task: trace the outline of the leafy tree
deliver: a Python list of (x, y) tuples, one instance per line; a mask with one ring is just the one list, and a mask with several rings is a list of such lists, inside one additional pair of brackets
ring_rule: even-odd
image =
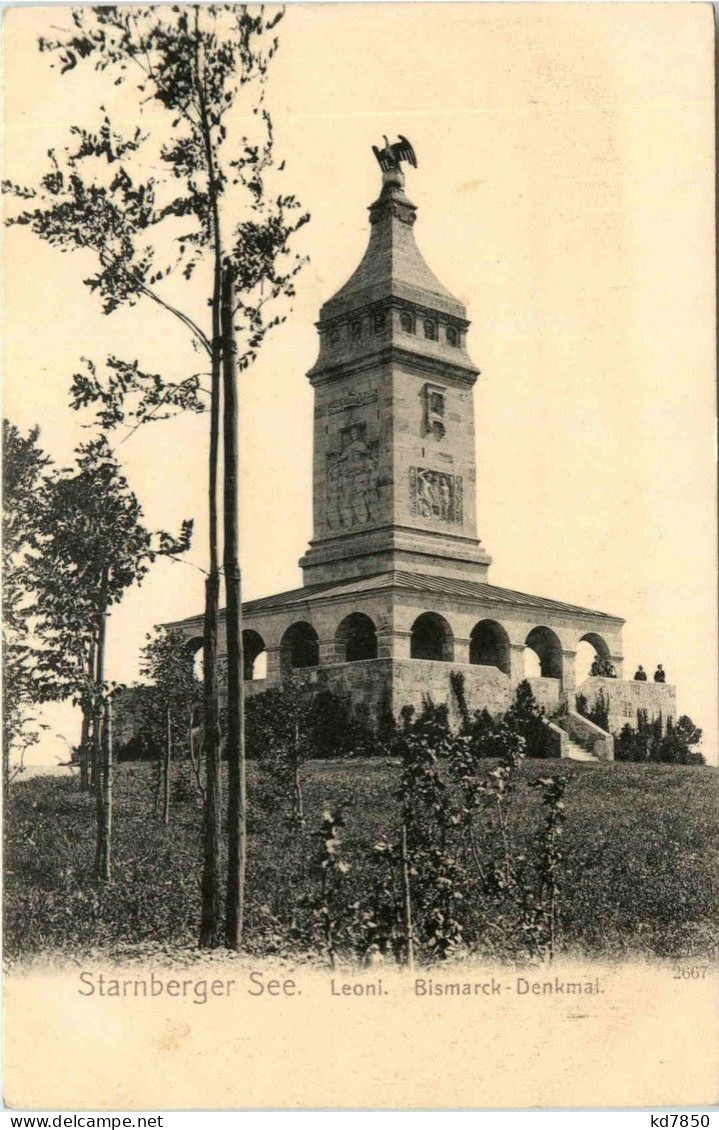
[(294, 727), (287, 724), (286, 714), (295, 712), (294, 702), (298, 699), (301, 705), (303, 740), (308, 757), (321, 759), (357, 755), (368, 755), (376, 749), (377, 743), (367, 725), (352, 716), (344, 699), (329, 691), (305, 694), (299, 689), (305, 685), (299, 680), (290, 680), (251, 697), (247, 703), (247, 753), (249, 758), (262, 761), (272, 749), (284, 750), (294, 732)]
[(700, 765), (706, 763), (703, 755), (693, 747), (701, 742), (702, 732), (687, 715), (682, 715), (675, 724), (669, 717), (664, 733), (661, 715), (649, 721), (646, 710), (638, 710), (636, 730), (627, 722), (615, 739), (615, 759), (624, 761)]
[(652, 753), (652, 760), (668, 763), (683, 764), (704, 764), (704, 757), (699, 751), (692, 748), (701, 742), (702, 736), (702, 730), (696, 726), (690, 717), (686, 715), (681, 715), (675, 724), (668, 718), (665, 734), (660, 737)]
[[(127, 588), (141, 582), (157, 556), (175, 556), (189, 548), (193, 523), (185, 521), (177, 538), (163, 531), (153, 534), (143, 526), (141, 507), (105, 437), (78, 446), (75, 465), (61, 470), (53, 479), (45, 482), (40, 501), (38, 519), (42, 542), (41, 551), (33, 552), (30, 566), (35, 599), (36, 633), (41, 645), (35, 656), (41, 690), (44, 699), (74, 699), (89, 715), (92, 732), (93, 777), (96, 793), (98, 832), (96, 866), (99, 878), (110, 879), (110, 831), (112, 802), (111, 685), (106, 678), (106, 629), (111, 607), (121, 600)], [(80, 757), (87, 760), (89, 752), (86, 743)]]
[(636, 747), (635, 742), (636, 736), (636, 732), (630, 723), (625, 723), (619, 733), (614, 736), (614, 750), (615, 760), (628, 762), (636, 760), (634, 755)]
[(524, 757), (525, 739), (507, 719), (494, 719), (486, 709), (475, 714), (475, 718), (470, 730), (470, 750), (475, 758), (484, 759), (489, 758), (512, 764), (516, 758)]
[[(50, 461), (39, 445), (39, 428), (35, 427), (26, 435), (4, 418), (3, 428), (2, 594), (3, 598), (2, 651), (3, 709), (3, 781), (6, 791), (13, 777), (23, 770), (25, 751), (39, 740), (38, 724), (33, 709), (39, 696), (30, 640), (32, 593), (32, 584), (28, 561), (28, 553), (38, 545), (38, 498)], [(13, 754), (17, 764), (12, 765)]]
[(437, 757), (447, 756), (452, 744), (452, 733), (449, 722), (449, 710), (445, 703), (435, 703), (431, 696), (427, 695), (423, 698), (422, 710), (417, 715), (413, 706), (407, 705), (400, 710), (401, 725), (397, 731), (391, 752), (394, 756), (405, 757), (417, 748), (430, 748)]
[(603, 690), (604, 689), (600, 689), (593, 708), (588, 715), (589, 720), (593, 722), (603, 730), (609, 733), (609, 701)]
[(466, 697), (465, 676), (463, 672), (459, 671), (452, 671), (450, 674), (450, 683), (452, 692), (456, 701), (461, 721), (462, 732), (468, 732), (472, 726), (472, 721)]
[(698, 752), (691, 748), (701, 743), (703, 734), (702, 730), (696, 726), (690, 717), (686, 715), (681, 715), (672, 731), (673, 738), (678, 741), (686, 752), (687, 763), (704, 763), (704, 757)]
[(255, 754), (282, 785), (285, 793), (291, 797), (291, 814), (293, 822), (300, 826), (304, 824), (304, 805), (301, 774), (302, 764), (314, 754), (313, 734), (315, 714), (312, 692), (300, 680), (292, 679), (283, 683), (280, 688), (272, 688), (250, 700), (248, 704), (248, 752)]
[(547, 727), (544, 721), (545, 713), (544, 709), (537, 701), (527, 680), (523, 680), (517, 687), (514, 701), (507, 713), (504, 720), (511, 730), (523, 738), (527, 757), (544, 758), (552, 756)]
[(185, 636), (179, 630), (158, 628), (153, 636), (147, 635), (148, 642), (142, 652), (141, 673), (152, 682), (143, 698), (141, 725), (148, 728), (151, 739), (162, 752), (157, 780), (163, 785), (162, 819), (166, 825), (170, 819), (171, 767), (174, 750), (187, 751), (200, 794), (202, 790), (199, 767), (199, 755), (195, 748), (193, 729), (193, 716), (201, 700), (201, 687), (194, 674)]
[(600, 688), (593, 707), (589, 708), (587, 697), (581, 693), (576, 696), (576, 706), (577, 712), (591, 721), (605, 731), (609, 732), (609, 701), (602, 688)]
[[(23, 210), (11, 222), (28, 225), (36, 235), (61, 249), (94, 252), (96, 268), (86, 281), (108, 314), (122, 305), (149, 301), (180, 321), (210, 364), (209, 508), (209, 570), (205, 589), (204, 724), (207, 764), (201, 945), (219, 942), (219, 720), (216, 670), (219, 576), (217, 483), (220, 445), (220, 392), (223, 383), (225, 422), (225, 573), (228, 602), (228, 696), (230, 777), (226, 941), (239, 947), (242, 933), (244, 874), (244, 789), (240, 586), (236, 510), (238, 452), (230, 438), (234, 433), (236, 372), (250, 367), (268, 331), (284, 318), (273, 311), (276, 300), (294, 294), (294, 279), (303, 262), (289, 251), (290, 236), (308, 219), (293, 195), (278, 193), (267, 181), (275, 163), (272, 121), (264, 100), (269, 65), (278, 45), (275, 29), (283, 12), (229, 5), (155, 7), (110, 5), (72, 9), (70, 28), (40, 40), (40, 49), (54, 56), (63, 75), (84, 63), (113, 77), (115, 85), (135, 86), (138, 114), (166, 115), (162, 145), (139, 127), (124, 136), (101, 106), (102, 119), (91, 127), (73, 125), (68, 148), (49, 151), (50, 166), (37, 187), (6, 181), (4, 187), (23, 202)], [(193, 284), (200, 302), (204, 296), (210, 310), (209, 327), (174, 303), (163, 288), (172, 273)], [(108, 359), (110, 377), (99, 388), (104, 412), (124, 415), (122, 382), (113, 384), (113, 375), (140, 372), (137, 362)], [(164, 406), (164, 387), (132, 380), (136, 422)], [(176, 250), (173, 262), (157, 250), (159, 232), (169, 230)], [(208, 260), (210, 281), (205, 290), (199, 265)], [(76, 393), (81, 399), (89, 390), (79, 382)]]
[(345, 699), (329, 691), (321, 691), (312, 698), (311, 727), (312, 757), (327, 758), (354, 756), (370, 756), (385, 748), (381, 737), (375, 738), (368, 724), (353, 715)]

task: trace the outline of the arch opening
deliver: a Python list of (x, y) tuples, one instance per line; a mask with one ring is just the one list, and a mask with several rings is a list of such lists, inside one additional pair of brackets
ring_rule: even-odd
[(510, 641), (505, 629), (497, 622), (490, 620), (483, 620), (475, 625), (470, 636), (470, 644), (469, 657), (470, 664), (496, 667), (505, 674), (510, 675)]
[(528, 635), (524, 645), (536, 654), (539, 666), (540, 677), (561, 679), (563, 671), (563, 659), (561, 642), (555, 633), (549, 628), (543, 626), (533, 628)]
[(204, 641), (202, 636), (191, 638), (187, 643), (187, 651), (192, 668), (193, 675), (201, 684), (204, 679), (204, 657), (203, 653)]
[(337, 662), (350, 662), (377, 658), (377, 638), (375, 625), (371, 618), (364, 613), (356, 612), (350, 614), (343, 619), (339, 625), (335, 637)]
[(609, 676), (614, 670), (611, 661), (611, 655), (609, 647), (603, 637), (595, 633), (585, 633), (579, 642), (577, 650), (576, 668), (578, 681), (582, 681), (590, 676), (601, 675)]
[(297, 622), (289, 627), (283, 635), (280, 647), (281, 667), (285, 674), (293, 669), (310, 667), (319, 665), (319, 643), (317, 635), (313, 627), (308, 622)]
[(433, 612), (427, 612), (420, 615), (414, 622), (411, 632), (410, 658), (446, 661), (452, 661), (454, 656), (453, 635), (448, 623), (440, 614)]
[(264, 641), (259, 633), (251, 629), (245, 629), (242, 633), (243, 655), (243, 676), (245, 681), (249, 681), (266, 678), (266, 650)]

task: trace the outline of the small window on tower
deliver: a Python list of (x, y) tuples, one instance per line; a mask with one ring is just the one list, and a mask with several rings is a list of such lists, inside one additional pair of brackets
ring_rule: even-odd
[(339, 341), (340, 333), (339, 328), (335, 327), (330, 330), (329, 337), (330, 343), (333, 344), (337, 343)]
[(404, 332), (411, 333), (415, 333), (414, 320), (411, 314), (405, 311), (400, 314), (400, 322), (401, 328)]
[(456, 328), (449, 326), (446, 332), (447, 341), (450, 346), (457, 347), (459, 343), (459, 336)]
[(447, 390), (441, 386), (426, 384), (424, 388), (425, 428), (425, 434), (433, 435), (435, 439), (440, 440), (445, 436), (446, 430), (445, 422), (446, 404), (445, 399)]
[(379, 332), (384, 330), (386, 322), (386, 317), (383, 311), (375, 314), (373, 323), (375, 332)]
[(424, 334), (427, 339), (436, 340), (437, 336), (437, 331), (436, 324), (430, 320), (426, 320), (424, 323)]
[(352, 322), (351, 327), (351, 333), (353, 338), (360, 338), (362, 331), (362, 325), (361, 320), (357, 319)]

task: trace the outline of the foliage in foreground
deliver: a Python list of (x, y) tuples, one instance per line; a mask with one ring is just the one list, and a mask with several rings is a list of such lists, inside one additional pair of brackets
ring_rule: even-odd
[(38, 496), (50, 459), (39, 446), (39, 428), (33, 428), (25, 435), (7, 419), (3, 419), (2, 462), (2, 663), (3, 709), (2, 737), (3, 749), (3, 787), (7, 791), (12, 779), (23, 771), (25, 751), (40, 740), (36, 706), (39, 692), (30, 636), (29, 607), (33, 598), (28, 573), (28, 556), (34, 547), (39, 505)]
[[(173, 822), (165, 827), (152, 814), (151, 765), (120, 765), (117, 771), (115, 821), (115, 876), (109, 885), (93, 881), (94, 813), (91, 797), (78, 793), (76, 781), (44, 778), (18, 782), (7, 801), (5, 873), (5, 948), (9, 959), (41, 953), (116, 956), (168, 952), (173, 961), (194, 952), (200, 908), (200, 865), (196, 853), (202, 815), (186, 762), (173, 765)], [(578, 957), (705, 957), (714, 951), (719, 904), (719, 838), (716, 819), (719, 777), (714, 769), (664, 765), (652, 768), (628, 764), (569, 765), (560, 761), (552, 774), (567, 780), (562, 857), (557, 863), (556, 952)], [(362, 928), (368, 963), (383, 946), (369, 937), (374, 923), (384, 930), (380, 882), (390, 878), (386, 852), (375, 850), (399, 824), (402, 766), (378, 758), (305, 763), (302, 772), (307, 822), (301, 829), (265, 801), (265, 777), (255, 764), (249, 777), (250, 823), (247, 946), (252, 953), (285, 955), (297, 959), (327, 958), (322, 916), (317, 915), (320, 816), (325, 808), (335, 817), (342, 806), (337, 857), (348, 869), (337, 874), (340, 900), (335, 946), (339, 958), (357, 956), (357, 932)], [(546, 818), (541, 793), (531, 782), (546, 775), (547, 764), (527, 761), (517, 771), (507, 822), (516, 860), (524, 854), (531, 868), (543, 865), (531, 852), (537, 830)], [(464, 911), (466, 947), (484, 959), (526, 958), (529, 949), (495, 917), (499, 902), (488, 915), (488, 901), (472, 894)], [(482, 868), (500, 860), (494, 828), (485, 821), (473, 823), (475, 849)], [(432, 960), (427, 924), (415, 913), (419, 960)], [(358, 922), (356, 904), (381, 916), (350, 926), (356, 940), (348, 946), (344, 922)], [(390, 938), (385, 960), (395, 959)], [(416, 890), (415, 908), (421, 908), (421, 889)]]
[[(661, 714), (650, 721), (646, 709), (638, 709), (636, 727), (627, 722), (618, 733), (614, 734), (616, 760), (623, 761), (662, 763), (690, 765), (702, 765), (706, 763), (703, 754), (695, 748), (702, 741), (702, 732), (687, 715), (680, 716), (676, 722), (669, 716), (665, 727)], [(578, 712), (606, 731), (610, 731), (609, 701), (601, 688), (593, 707), (589, 707), (587, 697), (581, 693), (576, 696), (576, 707)]]
[(663, 763), (686, 765), (705, 765), (705, 758), (695, 747), (701, 742), (702, 732), (687, 715), (681, 715), (675, 723), (671, 717), (667, 719), (666, 728), (663, 727), (661, 715), (649, 722), (646, 711), (639, 710), (636, 730), (627, 723), (615, 738), (615, 758), (620, 761)]

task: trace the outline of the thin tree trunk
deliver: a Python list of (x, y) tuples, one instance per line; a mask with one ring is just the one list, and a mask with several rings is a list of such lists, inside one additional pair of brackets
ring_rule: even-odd
[(168, 704), (166, 711), (166, 739), (163, 772), (163, 824), (169, 825), (170, 809), (171, 764), (172, 746), (172, 728), (171, 709)]
[(227, 947), (239, 949), (242, 944), (246, 855), (246, 788), (244, 730), (244, 690), (242, 644), (241, 580), (238, 553), (238, 415), (232, 302), (233, 298), (233, 273), (230, 264), (224, 264), (221, 313), (222, 323), (224, 416), (224, 565), (226, 597), (227, 687), (228, 831), (228, 860), (225, 933)]
[(88, 703), (83, 703), (82, 708), (82, 715), (81, 732), (79, 748), (80, 776), (80, 791), (84, 792), (89, 790), (89, 768), (88, 764), (89, 756), (88, 744), (90, 728), (90, 711)]
[(304, 811), (300, 772), (300, 762), (296, 760), (293, 769), (293, 788), (294, 810), (295, 820), (298, 826), (304, 825)]
[(206, 586), (205, 635), (204, 642), (204, 739), (206, 774), (203, 832), (203, 859), (201, 919), (199, 943), (201, 947), (213, 947), (219, 944), (220, 886), (220, 793), (216, 667), (219, 577), (216, 573), (207, 577)]
[(158, 748), (154, 786), (152, 811), (154, 816), (159, 820), (161, 815), (160, 798), (163, 786), (164, 766), (164, 750), (158, 742)]
[(321, 900), (323, 908), (322, 915), (323, 930), (325, 942), (330, 968), (334, 971), (336, 967), (336, 952), (331, 917), (328, 908), (328, 872), (326, 868), (322, 871), (321, 892)]
[(206, 762), (206, 783), (203, 822), (203, 858), (201, 919), (199, 943), (201, 947), (214, 947), (220, 943), (220, 808), (219, 741), (219, 713), (217, 675), (217, 647), (219, 604), (219, 571), (217, 493), (220, 406), (221, 325), (220, 310), (222, 279), (221, 258), (222, 254), (217, 189), (209, 121), (204, 94), (204, 79), (200, 72), (199, 8), (195, 8), (195, 78), (198, 94), (201, 128), (208, 174), (208, 191), (211, 207), (214, 238), (214, 270), (213, 274), (210, 431), (209, 466), (209, 572), (206, 584), (203, 650), (204, 676), (203, 718), (204, 724), (203, 740)]
[(410, 886), (406, 823), (403, 822), (401, 830), (401, 865), (403, 900), (403, 913), (407, 966), (411, 972), (414, 966), (414, 944), (412, 918), (411, 891)]
[(87, 748), (88, 791), (94, 792), (95, 784), (94, 766), (95, 754), (95, 748), (96, 716), (94, 711), (90, 708), (89, 713)]
[(105, 701), (102, 740), (102, 834), (99, 857), (99, 877), (104, 881), (109, 881), (111, 876), (112, 821), (113, 793), (113, 755), (112, 732), (112, 704), (109, 698)]
[[(100, 701), (95, 707), (93, 753), (93, 782), (95, 791), (97, 828), (96, 843), (96, 875), (103, 879), (103, 855), (105, 851), (104, 843), (106, 836), (104, 798), (104, 773), (103, 758), (105, 725), (107, 721), (102, 703)], [(96, 696), (104, 694), (108, 579), (108, 568), (104, 566), (102, 572), (100, 594), (100, 614), (98, 626), (96, 657)]]
[(8, 796), (11, 779), (10, 770), (10, 745), (7, 733), (3, 732), (3, 748), (2, 752), (3, 762), (2, 768), (3, 780), (3, 797), (6, 802)]
[[(82, 707), (83, 713), (80, 746), (80, 791), (89, 791), (91, 783), (91, 752), (92, 708), (91, 703), (85, 702)], [(93, 640), (90, 645), (88, 656), (87, 674), (89, 686), (92, 686), (95, 674), (95, 641)]]
[(296, 823), (301, 827), (304, 823), (304, 816), (303, 797), (301, 785), (300, 768), (300, 725), (297, 713), (294, 720), (293, 738), (293, 810)]
[(189, 756), (193, 773), (199, 793), (204, 797), (204, 789), (202, 785), (200, 771), (200, 757), (195, 752), (192, 721), (193, 719), (193, 709), (191, 707), (188, 713), (188, 742)]
[(549, 950), (548, 955), (550, 964), (554, 960), (556, 945), (556, 886), (553, 878), (550, 884), (549, 901)]

